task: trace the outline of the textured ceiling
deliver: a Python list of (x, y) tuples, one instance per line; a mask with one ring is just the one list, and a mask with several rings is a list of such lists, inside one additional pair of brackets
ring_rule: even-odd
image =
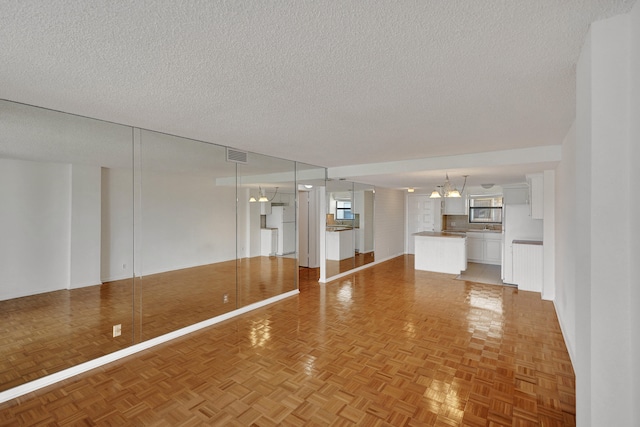
[[(0, 0), (0, 98), (7, 99), (329, 167), (560, 144), (575, 116), (575, 65), (590, 22), (629, 11), (636, 0), (567, 0), (329, 1), (188, 0), (179, 2), (154, 0), (127, 2), (72, 0)], [(413, 184), (396, 175), (397, 186)]]

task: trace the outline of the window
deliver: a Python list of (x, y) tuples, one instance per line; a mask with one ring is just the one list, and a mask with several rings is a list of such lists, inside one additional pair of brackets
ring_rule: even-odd
[(502, 195), (478, 195), (478, 196), (469, 196), (469, 223), (502, 224)]
[(354, 218), (353, 214), (351, 210), (351, 201), (336, 201), (336, 220), (350, 220)]

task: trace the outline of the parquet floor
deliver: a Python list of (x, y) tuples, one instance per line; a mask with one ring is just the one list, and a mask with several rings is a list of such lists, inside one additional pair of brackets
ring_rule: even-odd
[(132, 356), (0, 406), (0, 426), (47, 425), (141, 425), (170, 426), (221, 425), (228, 426), (321, 426), (328, 425), (399, 426), (554, 426), (575, 425), (575, 378), (551, 301), (542, 301), (539, 294), (506, 287), (455, 280), (455, 276), (413, 270), (413, 256), (402, 256), (325, 285), (317, 285), (317, 270), (301, 269), (300, 294)]

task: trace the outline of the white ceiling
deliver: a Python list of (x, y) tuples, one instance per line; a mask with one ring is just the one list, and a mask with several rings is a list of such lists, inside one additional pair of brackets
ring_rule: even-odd
[[(560, 145), (575, 117), (575, 65), (590, 22), (629, 11), (636, 0), (529, 0), (367, 1), (321, 0), (313, 1), (212, 0), (123, 2), (74, 0), (0, 0), (0, 98), (31, 104), (318, 165), (332, 167)], [(487, 168), (481, 164), (451, 170), (482, 182), (514, 182), (526, 173), (554, 165), (548, 161)], [(390, 187), (427, 186), (446, 169), (430, 166), (431, 170), (360, 175), (350, 174), (350, 178)]]

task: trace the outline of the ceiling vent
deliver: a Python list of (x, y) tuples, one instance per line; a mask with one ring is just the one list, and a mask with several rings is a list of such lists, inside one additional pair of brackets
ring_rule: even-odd
[(230, 162), (233, 162), (247, 164), (248, 162), (248, 153), (246, 152), (237, 150), (230, 148), (226, 147), (226, 160)]

